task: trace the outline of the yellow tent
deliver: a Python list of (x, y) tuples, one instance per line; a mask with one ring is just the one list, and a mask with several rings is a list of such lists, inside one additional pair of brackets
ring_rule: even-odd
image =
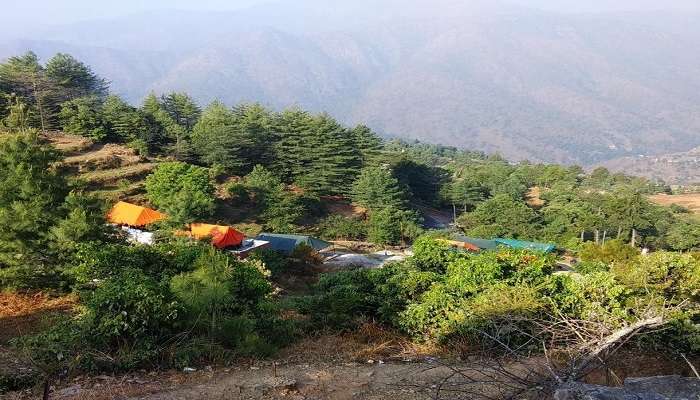
[(151, 209), (120, 201), (111, 209), (107, 215), (107, 220), (111, 223), (118, 225), (126, 225), (134, 227), (142, 227), (166, 219), (166, 215)]

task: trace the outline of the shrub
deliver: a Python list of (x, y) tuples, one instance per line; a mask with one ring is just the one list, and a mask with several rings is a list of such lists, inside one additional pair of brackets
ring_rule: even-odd
[(415, 212), (401, 210), (393, 208), (385, 208), (373, 212), (370, 216), (368, 230), (368, 240), (374, 243), (384, 245), (399, 245), (416, 238), (422, 233), (422, 229), (419, 224), (419, 218)]
[(596, 262), (602, 262), (607, 264), (616, 263), (626, 263), (632, 261), (640, 254), (638, 250), (619, 240), (611, 240), (602, 245), (598, 245), (591, 242), (584, 244), (582, 249), (579, 254), (582, 261)]
[(318, 327), (347, 328), (353, 325), (357, 317), (365, 315), (372, 316), (376, 315), (380, 302), (377, 294), (375, 282), (371, 276), (376, 273), (372, 270), (365, 270), (346, 271), (323, 275), (315, 286), (313, 295), (302, 298), (298, 301), (297, 305), (302, 313), (307, 314), (311, 317), (312, 325)]
[(286, 271), (290, 268), (290, 259), (276, 251), (268, 249), (258, 249), (251, 253), (247, 259), (250, 261), (257, 261), (263, 264), (267, 270), (271, 272), (272, 276), (275, 276)]
[(619, 283), (611, 273), (605, 272), (598, 272), (585, 275), (558, 275), (550, 277), (545, 284), (540, 287), (540, 293), (551, 302), (551, 306), (558, 312), (573, 318), (607, 323), (612, 326), (617, 326), (631, 318), (627, 304), (632, 292), (623, 285)]
[(159, 165), (152, 174), (147, 177), (146, 182), (147, 195), (152, 204), (166, 212), (173, 223), (186, 223), (191, 222), (198, 218), (203, 218), (211, 215), (215, 208), (214, 186), (212, 185), (208, 170), (204, 168), (180, 162), (167, 162)]
[(667, 252), (657, 252), (646, 256), (640, 257), (633, 263), (613, 266), (612, 271), (619, 280), (629, 287), (641, 293), (653, 292), (667, 299), (673, 299), (676, 303), (692, 297), (696, 301), (700, 299), (700, 263), (691, 256)]
[(367, 234), (367, 225), (365, 221), (355, 218), (350, 218), (339, 215), (331, 215), (320, 222), (319, 227), (321, 237), (328, 240), (362, 240), (366, 238)]
[(577, 263), (574, 268), (576, 272), (583, 274), (587, 274), (599, 272), (605, 272), (609, 271), (609, 265), (603, 262), (599, 261), (582, 261)]
[(173, 333), (177, 322), (180, 318), (182, 311), (182, 307), (170, 292), (167, 287), (139, 270), (133, 269), (128, 269), (120, 272), (112, 278), (100, 284), (94, 292), (83, 294), (86, 313), (84, 317), (89, 325), (92, 335), (107, 345), (115, 345), (126, 340), (135, 343), (141, 341), (157, 340)]
[(419, 238), (414, 242), (412, 247), (414, 255), (411, 259), (412, 264), (419, 269), (424, 271), (443, 272), (450, 261), (456, 257), (456, 252), (445, 242), (435, 237), (426, 235)]
[(170, 244), (154, 246), (135, 246), (120, 244), (98, 243), (83, 243), (78, 246), (71, 262), (71, 267), (67, 272), (76, 283), (83, 285), (114, 277), (126, 269), (137, 269), (155, 279), (166, 281), (171, 277), (179, 273), (190, 269), (194, 258), (202, 251), (202, 247)]
[(221, 323), (227, 318), (249, 315), (255, 315), (259, 305), (273, 289), (267, 279), (268, 272), (264, 268), (261, 263), (253, 261), (239, 261), (226, 254), (211, 249), (208, 253), (202, 254), (195, 264), (195, 271), (181, 274), (172, 279), (170, 286), (178, 299), (185, 305), (195, 324), (195, 328), (206, 331), (213, 337), (220, 328)]

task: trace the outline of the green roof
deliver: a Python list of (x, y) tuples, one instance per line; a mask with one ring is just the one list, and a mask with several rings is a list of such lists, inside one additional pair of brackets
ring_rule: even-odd
[(519, 240), (498, 238), (493, 240), (498, 244), (517, 249), (531, 250), (544, 252), (549, 253), (556, 251), (556, 245), (552, 244), (525, 241)]
[(455, 235), (454, 240), (462, 242), (471, 244), (483, 250), (493, 250), (498, 247), (498, 243), (493, 240), (482, 239), (478, 238), (474, 238), (460, 235)]
[(316, 251), (320, 251), (331, 246), (333, 244), (314, 237), (303, 235), (284, 234), (262, 233), (255, 238), (258, 240), (262, 240), (270, 242), (270, 249), (287, 254), (291, 254), (295, 248), (302, 244), (305, 244), (311, 247)]

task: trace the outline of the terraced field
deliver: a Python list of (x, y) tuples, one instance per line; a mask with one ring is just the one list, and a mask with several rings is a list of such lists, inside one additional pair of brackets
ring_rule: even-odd
[(158, 161), (140, 156), (133, 150), (125, 146), (116, 144), (97, 144), (86, 138), (58, 132), (53, 132), (45, 135), (46, 139), (65, 155), (63, 167), (73, 172), (81, 183), (89, 190), (109, 201), (123, 200), (132, 201), (142, 200), (144, 193), (144, 179), (157, 165)]

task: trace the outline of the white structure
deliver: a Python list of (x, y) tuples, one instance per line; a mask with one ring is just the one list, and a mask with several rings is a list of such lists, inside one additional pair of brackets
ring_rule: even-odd
[(138, 229), (131, 228), (124, 225), (121, 229), (127, 234), (129, 241), (135, 244), (154, 245), (154, 234), (150, 232), (143, 231)]

